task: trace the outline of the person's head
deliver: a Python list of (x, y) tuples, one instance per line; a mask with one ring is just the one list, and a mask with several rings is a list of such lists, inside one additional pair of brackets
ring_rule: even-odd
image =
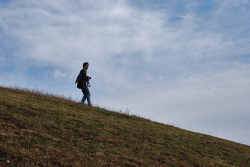
[(87, 70), (89, 65), (89, 63), (88, 62), (84, 62), (83, 64), (83, 68)]

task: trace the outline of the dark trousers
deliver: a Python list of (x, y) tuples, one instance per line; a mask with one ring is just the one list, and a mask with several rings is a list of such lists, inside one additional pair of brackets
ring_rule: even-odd
[(81, 102), (83, 105), (85, 101), (87, 98), (87, 102), (90, 107), (92, 105), (90, 99), (90, 97), (91, 95), (87, 85), (82, 89), (83, 96)]

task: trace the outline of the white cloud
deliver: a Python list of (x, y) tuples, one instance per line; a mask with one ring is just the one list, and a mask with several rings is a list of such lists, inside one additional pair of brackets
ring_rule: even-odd
[[(10, 12), (8, 10), (4, 10), (4, 24), (9, 28), (5, 31), (12, 31), (16, 38), (22, 42), (24, 51), (23, 56), (27, 56), (35, 59), (53, 62), (56, 63), (69, 62), (70, 58), (74, 61), (79, 59), (83, 55), (88, 55), (82, 57), (108, 57), (112, 54), (119, 54), (126, 51), (129, 52), (136, 50), (145, 50), (146, 54), (155, 45), (153, 39), (161, 36), (155, 29), (159, 27), (161, 23), (154, 17), (158, 17), (161, 15), (157, 13), (142, 12), (142, 11), (136, 9), (130, 8), (122, 3), (114, 4), (108, 3), (107, 8), (97, 8), (96, 10), (88, 9), (76, 13), (72, 11), (66, 14), (64, 12), (67, 8), (65, 3), (61, 3), (56, 9), (51, 10), (51, 4), (47, 2), (44, 6), (39, 2), (36, 3), (32, 2), (32, 5), (26, 2), (25, 4), (29, 4), (27, 8), (18, 8), (20, 4), (16, 3), (15, 7), (16, 11)], [(60, 58), (58, 61), (58, 55)]]
[(55, 71), (49, 71), (49, 70), (45, 72), (45, 76), (48, 77), (53, 77), (57, 79), (64, 78), (62, 77), (67, 77), (67, 73), (65, 73), (57, 69), (53, 70)]
[[(176, 12), (170, 8), (176, 4), (170, 1), (166, 9), (158, 10), (149, 6), (144, 8), (130, 5), (127, 1), (87, 1), (83, 0), (75, 1), (58, 0), (52, 1), (36, 1), (25, 0), (21, 1), (14, 1), (6, 6), (0, 6), (0, 35), (4, 34), (8, 42), (1, 41), (4, 45), (0, 46), (1, 50), (5, 51), (6, 46), (16, 50), (7, 54), (1, 54), (0, 59), (11, 66), (9, 73), (18, 71), (19, 80), (24, 85), (34, 84), (54, 92), (58, 91), (63, 94), (69, 95), (80, 99), (81, 93), (75, 88), (74, 81), (85, 60), (90, 62), (89, 74), (92, 78), (91, 83), (91, 92), (94, 101), (107, 106), (121, 108), (130, 108), (134, 113), (168, 123), (182, 124), (186, 127), (196, 129), (204, 124), (207, 128), (213, 125), (206, 122), (207, 118), (219, 117), (227, 123), (228, 119), (223, 119), (223, 113), (233, 113), (238, 108), (244, 115), (248, 107), (248, 90), (250, 70), (249, 61), (245, 61), (246, 55), (250, 55), (249, 24), (245, 21), (249, 19), (249, 13), (245, 11), (250, 2), (242, 0), (235, 2), (217, 1), (210, 11), (203, 12), (194, 12), (202, 3), (197, 1), (193, 3), (185, 2), (185, 10)], [(35, 83), (31, 69), (41, 70), (41, 74)], [(16, 82), (15, 75), (8, 75), (4, 72), (3, 78), (12, 82)], [(60, 87), (56, 85), (58, 78), (62, 83)], [(0, 68), (5, 69), (6, 65), (0, 65)], [(233, 104), (229, 108), (227, 103)], [(177, 18), (173, 22), (172, 18)], [(203, 123), (198, 121), (203, 119)]]
[[(22, 50), (22, 55), (45, 63), (64, 64), (68, 63), (68, 67), (83, 59), (89, 59), (93, 61), (104, 61), (113, 56), (126, 56), (140, 52), (141, 58), (150, 61), (159, 57), (163, 57), (167, 59), (165, 63), (169, 64), (173, 61), (179, 62), (185, 60), (197, 61), (205, 57), (215, 57), (224, 52), (223, 55), (228, 55), (227, 46), (235, 46), (231, 41), (223, 41), (223, 36), (217, 33), (209, 31), (202, 31), (197, 29), (197, 17), (192, 14), (187, 14), (176, 24), (171, 24), (167, 19), (170, 14), (156, 11), (145, 11), (129, 6), (122, 1), (112, 4), (107, 2), (97, 6), (93, 9), (94, 3), (87, 5), (92, 7), (83, 10), (73, 11), (79, 7), (73, 4), (68, 8), (66, 2), (60, 4), (57, 0), (53, 6), (50, 1), (45, 3), (38, 2), (26, 3), (28, 7), (24, 8), (18, 8), (19, 3), (16, 3), (16, 12), (10, 12), (4, 10), (5, 16), (4, 22), (23, 45)], [(83, 7), (86, 2), (82, 1)]]

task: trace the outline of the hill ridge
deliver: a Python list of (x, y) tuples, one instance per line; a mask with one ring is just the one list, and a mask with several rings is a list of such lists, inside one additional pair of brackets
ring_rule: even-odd
[(250, 166), (250, 148), (249, 146), (206, 135), (185, 130), (171, 126), (151, 121), (147, 119), (107, 110), (97, 107), (88, 107), (72, 101), (57, 96), (24, 90), (10, 88), (0, 87), (0, 166), (88, 166), (146, 166), (199, 167), (201, 166), (244, 167)]

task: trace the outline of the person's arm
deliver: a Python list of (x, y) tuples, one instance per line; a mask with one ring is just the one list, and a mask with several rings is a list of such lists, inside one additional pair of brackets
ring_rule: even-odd
[(81, 70), (79, 74), (76, 79), (75, 84), (77, 84), (84, 74), (84, 70)]

